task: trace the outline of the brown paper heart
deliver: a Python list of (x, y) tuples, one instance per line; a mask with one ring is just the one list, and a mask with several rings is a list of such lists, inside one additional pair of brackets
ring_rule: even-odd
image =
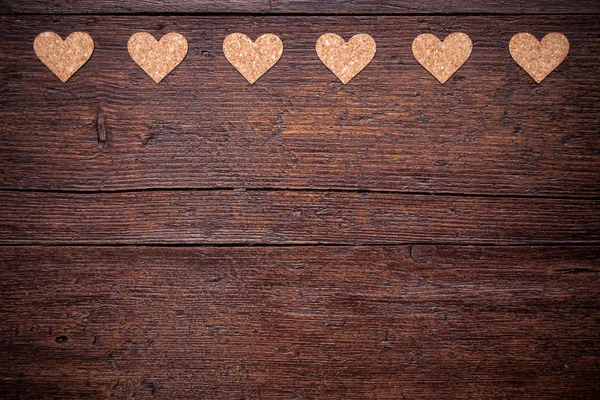
[(376, 44), (373, 38), (366, 34), (360, 34), (353, 36), (347, 43), (338, 35), (331, 33), (327, 33), (318, 38), (316, 45), (316, 51), (321, 61), (345, 84), (355, 77), (358, 73), (368, 65), (374, 57), (376, 52)]
[(228, 61), (252, 84), (276, 64), (283, 54), (283, 44), (280, 38), (273, 34), (265, 34), (261, 36), (254, 42), (247, 36), (241, 33), (232, 33), (226, 37), (223, 43), (223, 51)]
[(184, 36), (173, 32), (165, 34), (158, 42), (150, 33), (139, 32), (130, 37), (128, 44), (128, 51), (132, 59), (157, 83), (161, 81), (174, 69), (182, 62), (186, 55), (188, 50), (188, 45)]
[(64, 83), (90, 59), (94, 49), (94, 43), (91, 37), (87, 33), (81, 32), (75, 32), (71, 34), (63, 41), (60, 36), (52, 32), (42, 32), (34, 39), (34, 50), (38, 58)]
[(417, 61), (441, 83), (445, 83), (468, 59), (472, 50), (472, 43), (468, 35), (460, 32), (456, 32), (447, 36), (442, 43), (434, 34), (423, 34), (414, 39), (412, 46), (413, 54)]
[(568, 40), (563, 34), (554, 32), (546, 35), (540, 42), (532, 35), (528, 33), (518, 33), (511, 38), (509, 45), (510, 54), (517, 64), (523, 68), (538, 84), (554, 70), (567, 56), (569, 49), (569, 44)]

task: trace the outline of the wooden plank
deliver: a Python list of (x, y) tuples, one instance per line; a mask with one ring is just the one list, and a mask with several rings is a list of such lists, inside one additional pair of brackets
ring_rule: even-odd
[(271, 244), (357, 244), (400, 243), (521, 244), (600, 243), (600, 202), (589, 200), (566, 200), (406, 195), (359, 193), (263, 191), (164, 191), (86, 194), (11, 192), (0, 192), (0, 244), (142, 244), (165, 243), (194, 244), (218, 243)]
[[(236, 16), (188, 17), (29, 16), (0, 18), (0, 94), (0, 181), (3, 188), (80, 190), (164, 188), (322, 188), (390, 190), (412, 192), (594, 197), (600, 196), (600, 77), (598, 73), (600, 20), (595, 16), (477, 17), (259, 17)], [(65, 36), (76, 29), (88, 32), (97, 43), (93, 59), (66, 84), (62, 84), (36, 58), (31, 48), (35, 35), (48, 29)], [(242, 30), (253, 38), (266, 31), (280, 35), (286, 47), (281, 61), (252, 87), (222, 56), (221, 42), (228, 33)], [(182, 64), (158, 86), (128, 57), (126, 42), (135, 31), (148, 31), (157, 36), (175, 30), (187, 36), (191, 50)], [(472, 57), (444, 86), (438, 83), (411, 55), (411, 41), (419, 34), (430, 31), (442, 37), (454, 31), (465, 31), (475, 41)], [(331, 31), (346, 37), (365, 31), (377, 40), (377, 54), (373, 62), (345, 87), (320, 62), (313, 47), (320, 34)], [(514, 63), (507, 50), (512, 35), (523, 30), (540, 37), (551, 31), (564, 32), (571, 44), (570, 56), (539, 86)]]
[(22, 0), (4, 3), (0, 12), (5, 14), (18, 13), (92, 14), (97, 13), (251, 13), (263, 14), (284, 13), (302, 13), (321, 14), (325, 13), (344, 14), (401, 14), (405, 15), (472, 13), (505, 14), (538, 13), (549, 14), (572, 13), (600, 13), (600, 7), (596, 0), (579, 0), (572, 3), (561, 0), (502, 1), (494, 0), (469, 1), (465, 0), (441, 1), (427, 0), (418, 2), (406, 0), (380, 0), (375, 2), (370, 0), (352, 0), (336, 1), (314, 0), (247, 0), (241, 1), (219, 0), (132, 0), (125, 2), (117, 0), (72, 0), (68, 1), (54, 0)]
[(230, 399), (235, 398), (385, 399), (414, 398), (535, 398), (598, 398), (600, 385), (599, 247), (530, 247), (396, 246), (390, 247), (196, 248), (126, 247), (1, 247), (0, 262), (3, 266), (0, 344), (0, 389), (5, 397), (76, 397), (124, 398), (137, 397)]

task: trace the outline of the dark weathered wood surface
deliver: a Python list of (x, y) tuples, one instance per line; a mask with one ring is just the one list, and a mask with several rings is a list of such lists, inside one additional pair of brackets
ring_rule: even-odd
[[(29, 16), (0, 18), (0, 150), (0, 183), (3, 188), (88, 190), (162, 188), (337, 188), (413, 192), (589, 197), (600, 196), (600, 73), (600, 19), (596, 16), (463, 17), (185, 17)], [(266, 31), (280, 35), (286, 47), (281, 61), (252, 87), (222, 56), (222, 41), (227, 34), (240, 30), (255, 38)], [(330, 30), (349, 38), (360, 31), (370, 33), (378, 43), (375, 61), (344, 87), (317, 58), (314, 45), (319, 35)], [(31, 45), (36, 35), (48, 29), (64, 36), (75, 30), (86, 30), (97, 42), (94, 56), (67, 84), (63, 84), (36, 58)], [(455, 30), (470, 34), (475, 46), (470, 60), (444, 85), (439, 84), (411, 55), (411, 41), (422, 32), (432, 32), (442, 37)], [(183, 63), (158, 86), (128, 56), (126, 42), (139, 29), (158, 36), (174, 30), (187, 36), (191, 50)], [(524, 30), (541, 37), (551, 31), (563, 32), (572, 44), (568, 58), (539, 86), (511, 59), (507, 48), (511, 36)]]
[[(468, 1), (347, 0), (147, 1), (0, 1), (0, 398), (407, 399), (494, 398), (600, 399), (600, 6), (596, 0)], [(286, 46), (280, 63), (250, 87), (222, 56), (222, 40), (231, 32), (279, 34)], [(127, 56), (127, 39), (138, 30), (159, 36), (174, 30), (187, 36), (190, 52), (182, 64), (158, 86)], [(370, 33), (378, 43), (375, 61), (345, 87), (319, 62), (314, 46), (319, 35), (333, 31), (347, 39), (357, 33)], [(50, 29), (65, 37), (76, 30), (88, 32), (96, 42), (94, 57), (64, 85), (36, 59), (32, 46), (36, 34)], [(415, 36), (428, 31), (442, 37), (461, 30), (473, 38), (472, 58), (443, 86), (414, 61), (410, 47)], [(542, 38), (547, 32), (563, 32), (572, 44), (568, 58), (539, 86), (509, 58), (508, 43), (513, 34), (525, 31)]]
[(218, 191), (158, 191), (154, 192), (83, 194), (12, 192), (0, 192), (0, 202), (3, 211), (0, 215), (0, 243), (89, 244), (134, 243), (245, 243), (249, 244), (324, 243), (364, 244), (383, 243), (391, 244), (420, 242), (477, 244), (482, 243), (510, 244), (537, 243), (600, 243), (600, 202), (589, 200), (530, 199), (400, 195), (394, 194), (266, 191)]
[(600, 4), (595, 0), (578, 0), (574, 1), (554, 0), (531, 0), (527, 1), (509, 0), (457, 0), (447, 1), (425, 0), (418, 1), (406, 0), (346, 0), (342, 1), (320, 0), (188, 0), (67, 0), (26, 0), (14, 1), (2, 0), (0, 14), (21, 13), (81, 13), (85, 14), (102, 13), (208, 13), (212, 12), (225, 13), (257, 13), (262, 14), (285, 13), (305, 13), (376, 14), (427, 14), (438, 13), (445, 14), (468, 13), (509, 14), (534, 13), (554, 14), (565, 13), (600, 13)]
[(539, 398), (597, 398), (600, 394), (597, 371), (600, 362), (599, 253), (598, 247), (474, 247), (452, 246), (241, 248), (83, 247), (26, 247), (3, 247), (0, 258), (3, 267), (0, 341), (2, 389), (5, 396), (37, 397), (41, 392), (49, 397), (140, 398), (264, 399)]

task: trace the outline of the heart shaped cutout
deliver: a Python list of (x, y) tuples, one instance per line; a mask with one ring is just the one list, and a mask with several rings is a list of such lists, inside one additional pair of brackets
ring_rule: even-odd
[(412, 48), (413, 54), (417, 61), (441, 83), (445, 83), (468, 59), (472, 51), (472, 42), (468, 35), (460, 32), (454, 32), (446, 37), (442, 43), (434, 34), (422, 34), (415, 38), (412, 44)]
[(161, 81), (174, 69), (182, 62), (186, 55), (188, 50), (188, 45), (184, 36), (173, 32), (165, 34), (158, 42), (150, 33), (139, 32), (130, 37), (128, 44), (128, 51), (132, 59), (157, 83)]
[(253, 43), (250, 38), (244, 34), (240, 33), (232, 33), (226, 37), (223, 43), (223, 51), (227, 60), (247, 79), (251, 85), (255, 82), (278, 62), (283, 53), (283, 44), (281, 40), (277, 35), (271, 34), (264, 34), (257, 38)]
[(368, 65), (374, 57), (376, 52), (376, 44), (374, 39), (370, 36), (366, 34), (358, 34), (354, 36), (346, 43), (342, 37), (332, 33), (326, 33), (317, 39), (316, 48), (317, 55), (323, 63), (328, 68), (345, 84), (346, 84)]
[(87, 33), (81, 32), (77, 32), (71, 33), (64, 42), (60, 36), (52, 32), (42, 32), (34, 39), (34, 50), (37, 56), (44, 65), (48, 68), (64, 83), (90, 59), (94, 49), (94, 43), (91, 37)]
[(569, 51), (569, 41), (563, 34), (554, 32), (546, 35), (540, 42), (532, 35), (528, 33), (518, 33), (511, 38), (509, 45), (510, 54), (517, 64), (523, 68), (538, 84), (544, 79), (559, 65), (564, 61)]

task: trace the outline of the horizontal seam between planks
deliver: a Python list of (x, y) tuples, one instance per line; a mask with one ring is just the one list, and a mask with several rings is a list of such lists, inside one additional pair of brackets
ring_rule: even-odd
[(19, 12), (15, 13), (0, 13), (0, 16), (69, 16), (92, 17), (97, 16), (136, 17), (145, 17), (162, 16), (167, 17), (171, 16), (176, 17), (262, 17), (280, 16), (291, 17), (405, 17), (469, 17), (504, 16), (509, 17), (532, 16), (593, 16), (600, 15), (600, 12), (543, 12), (513, 13), (491, 12), (438, 13), (356, 13), (329, 13), (325, 12), (321, 13), (283, 12), (135, 12), (131, 13), (125, 12), (100, 12), (92, 13), (70, 12), (54, 12), (40, 13)]
[(253, 187), (238, 188), (232, 187), (212, 187), (210, 188), (149, 188), (127, 189), (37, 189), (11, 188), (0, 188), (0, 193), (7, 192), (62, 194), (101, 194), (157, 192), (212, 192), (217, 191), (226, 192), (230, 191), (239, 193), (248, 192), (268, 192), (313, 193), (337, 193), (360, 194), (381, 194), (417, 196), (459, 197), (472, 198), (526, 199), (569, 200), (600, 201), (600, 196), (545, 195), (529, 195), (470, 193), (446, 192), (405, 191), (378, 189), (343, 189), (337, 188), (333, 189), (319, 188), (287, 188)]
[(336, 247), (345, 248), (369, 248), (392, 247), (403, 247), (420, 245), (425, 246), (480, 247), (513, 247), (517, 248), (532, 247), (587, 247), (591, 248), (596, 247), (600, 248), (600, 242), (586, 243), (569, 242), (563, 243), (514, 243), (510, 244), (496, 243), (462, 243), (440, 242), (421, 242), (387, 243), (354, 244), (342, 243), (325, 243), (321, 244), (299, 243), (277, 244), (251, 244), (229, 243), (197, 243), (193, 244), (177, 243), (87, 243), (40, 243), (33, 242), (29, 243), (8, 244), (0, 243), (0, 248), (19, 247), (47, 247), (51, 248), (64, 247), (77, 247), (86, 248), (101, 247), (105, 248), (116, 247), (139, 247), (162, 248), (241, 248), (239, 249), (251, 248), (317, 248), (321, 247), (326, 248)]

